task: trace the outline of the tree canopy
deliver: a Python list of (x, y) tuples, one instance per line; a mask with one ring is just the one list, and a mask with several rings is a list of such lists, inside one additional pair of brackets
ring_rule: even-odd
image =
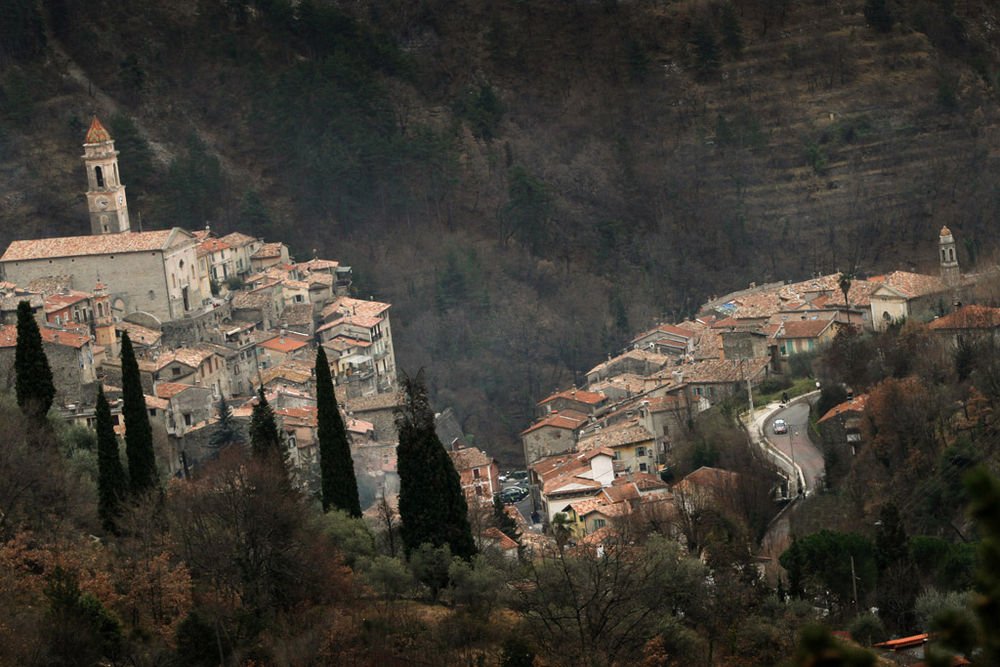
[(403, 379), (403, 406), (397, 411), (395, 420), (399, 436), (397, 451), (397, 466), (400, 479), (399, 510), (402, 523), (401, 534), (407, 555), (425, 543), (438, 547), (448, 544), (453, 554), (468, 560), (475, 554), (476, 550), (469, 523), (467, 502), (461, 488), (459, 476), (450, 457), (436, 434), (434, 416), (427, 395), (427, 390), (421, 374)]
[(361, 513), (357, 485), (348, 437), (338, 406), (327, 357), (323, 348), (319, 346), (315, 361), (316, 395), (318, 414), (318, 433), (321, 476), (322, 500), (324, 511), (334, 508), (346, 511), (352, 516), (360, 517)]

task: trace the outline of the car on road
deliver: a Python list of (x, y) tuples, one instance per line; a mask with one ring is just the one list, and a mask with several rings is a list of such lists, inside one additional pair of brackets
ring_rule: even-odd
[(788, 427), (786, 422), (782, 419), (776, 419), (773, 423), (773, 434), (788, 434)]
[(510, 471), (507, 476), (507, 481), (519, 482), (523, 482), (527, 481), (528, 477), (528, 472), (524, 470)]
[(529, 492), (525, 488), (516, 486), (507, 488), (500, 492), (500, 500), (506, 504), (514, 504), (519, 502), (528, 496)]

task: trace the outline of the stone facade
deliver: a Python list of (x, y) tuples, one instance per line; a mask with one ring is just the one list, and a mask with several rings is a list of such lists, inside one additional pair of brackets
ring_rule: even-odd
[(12, 242), (0, 260), (0, 272), (5, 280), (24, 285), (36, 279), (57, 275), (71, 275), (75, 287), (88, 290), (100, 281), (108, 285), (113, 314), (119, 319), (139, 310), (148, 313), (160, 321), (175, 320), (201, 312), (206, 298), (201, 292), (197, 269), (196, 244), (193, 236), (179, 227), (169, 230), (137, 233), (55, 238)]

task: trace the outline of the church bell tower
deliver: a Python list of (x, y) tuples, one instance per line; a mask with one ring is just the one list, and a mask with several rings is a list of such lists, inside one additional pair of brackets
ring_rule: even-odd
[(119, 178), (117, 154), (112, 137), (95, 116), (85, 137), (83, 160), (87, 171), (88, 185), (87, 198), (92, 234), (96, 235), (129, 232), (130, 226), (125, 189)]
[(943, 226), (940, 232), (939, 238), (940, 274), (945, 283), (950, 286), (954, 286), (960, 282), (960, 269), (956, 251), (956, 243), (950, 230), (947, 226)]

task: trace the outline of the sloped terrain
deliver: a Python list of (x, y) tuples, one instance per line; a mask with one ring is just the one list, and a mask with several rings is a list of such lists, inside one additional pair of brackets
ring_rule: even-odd
[[(452, 404), (488, 451), (513, 460), (533, 399), (572, 380), (653, 320), (689, 315), (706, 297), (757, 282), (853, 268), (861, 273), (932, 264), (935, 233), (945, 223), (957, 233), (965, 267), (992, 259), (998, 207), (997, 6), (986, 1), (894, 5), (896, 24), (885, 34), (866, 25), (863, 2), (494, 2), (429, 0), (419, 3), (254, 2), (119, 3), (48, 0), (42, 19), (50, 35), (3, 57), (0, 105), (0, 242), (21, 236), (80, 233), (87, 229), (78, 146), (90, 114), (114, 115), (104, 91), (123, 113), (114, 127), (134, 214), (149, 228), (175, 224), (244, 230), (287, 240), (301, 257), (316, 251), (354, 264), (360, 295), (391, 300), (401, 368), (428, 368), (439, 406)], [(60, 46), (96, 88), (70, 76)]]

